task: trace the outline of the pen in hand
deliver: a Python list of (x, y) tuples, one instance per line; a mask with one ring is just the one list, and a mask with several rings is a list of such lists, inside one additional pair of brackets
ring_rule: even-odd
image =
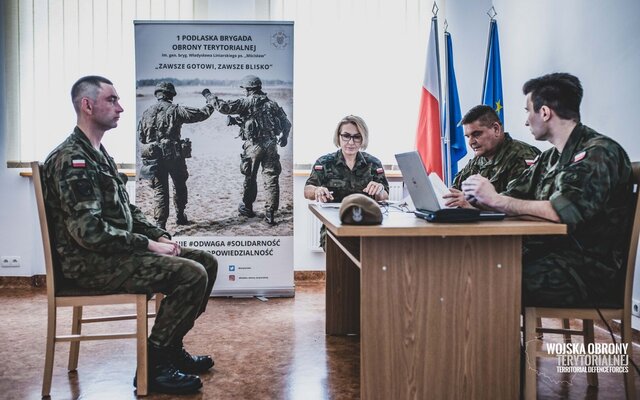
[(322, 191), (317, 195), (316, 196), (316, 201), (319, 202), (323, 202), (323, 203), (334, 199), (332, 195), (333, 195), (334, 192), (332, 191)]

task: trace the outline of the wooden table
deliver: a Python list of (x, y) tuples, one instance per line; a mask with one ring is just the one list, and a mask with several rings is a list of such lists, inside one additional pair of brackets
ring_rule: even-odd
[(323, 208), (311, 203), (310, 209), (328, 228), (326, 255), (326, 333), (332, 335), (361, 334), (361, 399), (517, 399), (519, 395), (520, 375), (521, 251), (522, 235), (566, 234), (566, 226), (561, 224), (512, 220), (456, 224), (429, 223), (407, 213), (389, 212), (379, 226), (348, 226), (340, 223), (337, 209)]

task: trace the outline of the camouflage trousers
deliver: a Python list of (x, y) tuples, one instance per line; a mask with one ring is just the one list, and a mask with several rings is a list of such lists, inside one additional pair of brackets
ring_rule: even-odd
[(574, 264), (579, 263), (579, 255), (569, 255), (569, 249), (570, 243), (560, 241), (563, 239), (547, 237), (525, 237), (523, 242), (522, 273), (522, 306), (555, 307), (573, 307), (586, 305), (587, 301), (586, 291), (582, 279), (578, 276), (573, 268)]
[(152, 188), (154, 191), (154, 218), (156, 222), (166, 223), (169, 215), (169, 177), (171, 177), (173, 185), (173, 198), (174, 206), (177, 212), (184, 211), (188, 200), (188, 192), (186, 182), (189, 176), (185, 159), (181, 157), (171, 160), (158, 160), (158, 168), (151, 182)]
[(550, 241), (544, 237), (538, 237), (534, 239), (527, 237), (523, 242), (522, 300), (524, 306), (555, 307), (607, 307), (622, 306), (621, 302), (624, 285), (624, 271), (617, 271), (606, 264), (590, 256), (582, 250), (574, 248), (571, 242), (565, 237), (555, 237)]
[(522, 290), (522, 300), (523, 306), (554, 307), (572, 307), (584, 305), (585, 301), (575, 280), (565, 269), (559, 266), (558, 261), (552, 256), (548, 256), (537, 260), (525, 263), (523, 261)]
[(179, 257), (168, 256), (147, 252), (126, 257), (122, 262), (132, 262), (139, 265), (130, 277), (124, 281), (117, 291), (128, 293), (145, 293), (150, 297), (155, 293), (162, 293), (166, 296), (163, 300), (159, 309), (148, 341), (159, 347), (181, 344), (183, 338), (193, 326), (197, 317), (205, 311), (209, 297), (216, 279), (218, 266), (217, 261), (213, 255), (203, 251), (187, 248), (183, 248)]
[(266, 194), (265, 201), (265, 209), (269, 211), (276, 211), (279, 206), (279, 176), (281, 172), (280, 158), (277, 149), (277, 144), (274, 139), (269, 145), (258, 144), (248, 140), (244, 142), (240, 168), (241, 172), (244, 176), (243, 193), (242, 201), (248, 208), (255, 202), (257, 195), (257, 174), (262, 165), (262, 175)]

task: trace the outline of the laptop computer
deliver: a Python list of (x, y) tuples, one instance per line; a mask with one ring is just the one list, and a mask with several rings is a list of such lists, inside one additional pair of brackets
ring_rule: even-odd
[(500, 220), (505, 219), (505, 213), (477, 210), (479, 209), (455, 208), (448, 208), (444, 206), (444, 199), (441, 198), (442, 192), (447, 190), (443, 183), (435, 184), (428, 175), (418, 152), (414, 151), (395, 155), (399, 167), (402, 173), (404, 183), (407, 188), (416, 209), (415, 215), (430, 222), (471, 222), (487, 220)]

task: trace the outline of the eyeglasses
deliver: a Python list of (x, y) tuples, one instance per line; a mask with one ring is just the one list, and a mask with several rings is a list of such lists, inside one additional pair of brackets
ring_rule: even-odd
[(340, 134), (341, 140), (345, 143), (349, 143), (352, 139), (354, 144), (358, 144), (362, 143), (363, 138), (361, 134), (352, 135), (343, 133), (344, 134)]

